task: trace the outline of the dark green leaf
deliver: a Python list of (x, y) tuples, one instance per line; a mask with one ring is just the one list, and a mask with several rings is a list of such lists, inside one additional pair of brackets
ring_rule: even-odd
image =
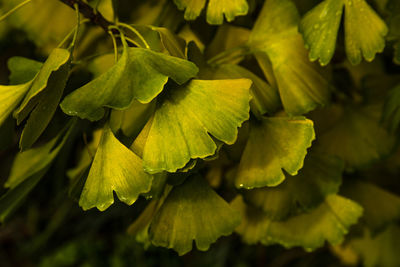
[(234, 229), (240, 224), (240, 216), (230, 207), (228, 203), (212, 190), (202, 177), (198, 176), (192, 176), (185, 181), (182, 185), (176, 187), (171, 191), (163, 204), (157, 212), (151, 223), (149, 231), (150, 238), (153, 244), (157, 246), (161, 246), (174, 249), (181, 255), (185, 254), (191, 250), (193, 241), (195, 241), (197, 248), (202, 251), (208, 250), (209, 246), (222, 236), (231, 234)]

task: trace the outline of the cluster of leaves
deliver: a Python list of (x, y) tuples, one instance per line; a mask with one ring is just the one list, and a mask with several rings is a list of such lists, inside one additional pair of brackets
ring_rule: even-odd
[[(397, 179), (400, 174), (399, 131), (400, 119), (400, 63), (400, 0), (332, 0), (248, 0), (190, 0), (124, 1), (96, 0), (90, 1), (0, 0), (1, 12), (0, 39), (2, 67), (0, 93), (0, 174), (5, 187), (0, 198), (0, 222), (6, 222), (22, 206), (26, 210), (50, 201), (62, 204), (35, 245), (42, 245), (70, 218), (91, 216), (89, 208), (120, 217), (118, 202), (126, 203), (128, 212), (136, 215), (128, 229), (128, 235), (145, 247), (157, 246), (171, 248), (181, 256), (191, 251), (194, 242), (198, 250), (205, 251), (219, 238), (236, 232), (245, 244), (279, 245), (285, 248), (300, 247), (309, 252), (325, 246), (345, 264), (357, 264), (361, 259), (366, 266), (398, 266), (400, 262), (396, 254), (400, 246), (400, 187)], [(42, 261), (43, 266), (74, 265), (86, 243), (79, 239), (62, 246), (58, 252)], [(85, 212), (73, 211), (76, 201)], [(13, 14), (4, 12), (18, 6)]]

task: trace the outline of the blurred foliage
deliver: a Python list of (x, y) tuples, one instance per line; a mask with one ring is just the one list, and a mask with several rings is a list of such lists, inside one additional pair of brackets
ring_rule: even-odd
[[(400, 0), (147, 0), (45, 0), (31, 0), (0, 22), (0, 184), (0, 266), (236, 266), (364, 266), (391, 267), (400, 266), (400, 157), (399, 140), (400, 110)], [(23, 2), (19, 0), (0, 0), (0, 17)], [(85, 12), (104, 16), (105, 28), (98, 20), (85, 17)], [(80, 3), (79, 13), (67, 3)]]

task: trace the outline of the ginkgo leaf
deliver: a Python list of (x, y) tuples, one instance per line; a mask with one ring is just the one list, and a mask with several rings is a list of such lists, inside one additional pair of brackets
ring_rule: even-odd
[(349, 246), (359, 253), (359, 254), (363, 260), (363, 266), (370, 267), (391, 267), (400, 265), (399, 249), (400, 245), (400, 227), (395, 224), (393, 224), (384, 231), (376, 235), (371, 234), (366, 228), (363, 237), (354, 239), (349, 242)]
[(307, 50), (305, 49), (303, 39), (296, 29), (300, 19), (297, 9), (291, 0), (267, 0), (264, 5), (252, 30), (249, 40), (248, 45), (255, 53), (254, 55), (262, 68), (267, 78), (271, 75), (265, 66), (270, 65), (279, 90), (280, 95), (285, 111), (292, 115), (297, 115), (306, 113), (318, 107), (327, 104), (330, 98), (330, 87), (319, 66), (309, 61)]
[(251, 109), (255, 114), (260, 115), (267, 113), (273, 113), (278, 110), (281, 104), (279, 96), (277, 90), (271, 86), (259, 77), (250, 71), (238, 65), (228, 64), (222, 64), (224, 65), (219, 65), (217, 69), (213, 71), (215, 78), (220, 79), (231, 79), (246, 78), (251, 79), (253, 83), (250, 90), (252, 97), (250, 104)]
[(365, 0), (345, 0), (345, 45), (347, 57), (352, 64), (356, 64), (360, 63), (363, 57), (368, 61), (372, 61), (374, 58), (376, 53), (382, 52), (385, 46), (385, 37), (388, 33), (388, 29), (385, 23), (366, 2)]
[(389, 224), (398, 221), (400, 218), (400, 197), (392, 193), (370, 183), (359, 181), (352, 182), (346, 182), (341, 192), (347, 197), (355, 201), (364, 207), (364, 214), (363, 218), (369, 228), (374, 232), (381, 230)]
[(234, 20), (236, 16), (242, 16), (247, 14), (249, 8), (246, 0), (210, 0), (207, 9), (207, 23), (214, 25), (222, 24), (225, 16), (226, 20), (230, 22)]
[[(319, 136), (319, 143), (327, 153), (338, 156), (345, 161), (347, 168), (359, 168), (371, 163), (390, 153), (394, 147), (396, 140), (395, 136), (389, 133), (380, 123), (382, 105), (370, 105), (366, 106), (344, 107), (334, 105), (327, 109), (319, 111), (321, 115), (326, 116), (330, 118), (336, 118), (326, 130), (319, 129), (320, 124), (319, 120), (315, 120), (317, 136)], [(327, 120), (325, 117), (321, 120)], [(323, 124), (326, 122), (320, 122)]]
[(12, 165), (9, 177), (4, 186), (10, 189), (0, 198), (0, 221), (2, 222), (13, 213), (46, 173), (47, 171), (65, 143), (68, 139), (74, 126), (74, 121), (69, 122), (65, 128), (59, 132), (59, 134), (43, 146), (24, 151), (17, 154)]
[(149, 230), (149, 235), (152, 243), (157, 246), (161, 246), (173, 249), (182, 255), (190, 251), (194, 240), (198, 250), (205, 251), (221, 236), (231, 234), (240, 222), (240, 215), (232, 209), (227, 202), (211, 189), (202, 177), (195, 175), (190, 177), (181, 185), (174, 187), (152, 220)]
[(185, 166), (191, 158), (205, 158), (215, 154), (217, 146), (210, 135), (227, 144), (233, 144), (236, 139), (238, 128), (243, 122), (249, 118), (249, 104), (250, 98), (249, 89), (251, 85), (251, 81), (247, 79), (238, 79), (234, 80), (194, 80), (183, 86), (170, 90), (159, 103), (154, 115), (143, 152), (144, 167), (147, 172), (154, 173), (164, 171), (173, 172)]
[[(17, 120), (17, 124), (20, 124), (23, 120), (27, 118), (29, 114), (35, 107), (40, 101), (42, 93), (44, 95), (44, 91), (53, 89), (54, 84), (57, 84), (56, 79), (62, 77), (53, 77), (59, 72), (60, 72), (68, 74), (68, 70), (65, 70), (66, 65), (68, 65), (70, 58), (70, 53), (67, 49), (55, 48), (51, 53), (43, 65), (39, 72), (35, 77), (33, 81), (30, 89), (23, 101), (17, 110), (15, 110), (13, 115)], [(61, 84), (65, 84), (65, 82), (61, 82)], [(54, 80), (51, 83), (50, 80)], [(58, 88), (54, 90), (59, 90)]]
[(337, 158), (320, 152), (315, 152), (311, 151), (305, 159), (303, 167), (296, 176), (287, 178), (283, 183), (276, 187), (268, 187), (250, 190), (243, 192), (244, 199), (250, 204), (263, 210), (266, 215), (272, 220), (282, 220), (301, 212), (308, 211), (323, 202), (326, 196), (330, 194), (334, 194), (338, 193), (341, 183), (344, 166), (343, 162)]
[(7, 118), (17, 106), (23, 98), (24, 96), (28, 91), (32, 83), (33, 82), (29, 82), (24, 84), (18, 85), (0, 85), (0, 126)]
[(108, 208), (114, 201), (114, 190), (119, 199), (129, 205), (133, 204), (141, 193), (149, 192), (153, 177), (142, 170), (142, 160), (133, 152), (119, 142), (107, 125), (104, 130), (92, 164), (84, 187), (80, 199), (79, 204), (85, 211), (96, 206), (101, 212)]
[(174, 0), (174, 2), (180, 10), (185, 10), (184, 17), (187, 20), (194, 20), (199, 16), (205, 5), (206, 1), (207, 0)]
[(66, 114), (76, 116), (94, 121), (102, 118), (104, 114), (104, 107), (110, 107), (116, 109), (126, 109), (131, 103), (134, 98), (142, 103), (148, 103), (162, 91), (169, 77), (179, 84), (183, 84), (198, 73), (198, 69), (195, 64), (180, 58), (169, 56), (165, 54), (152, 51), (148, 49), (129, 47), (125, 44), (122, 55), (116, 64), (106, 72), (82, 87), (76, 90), (66, 97), (61, 103), (61, 107)]
[[(70, 68), (69, 61), (68, 61), (57, 70), (53, 72), (47, 81), (46, 88), (36, 101), (38, 102), (30, 114), (22, 132), (20, 140), (20, 148), (24, 150), (32, 146), (44, 131), (51, 120), (58, 106), (65, 88), (69, 73)], [(31, 89), (35, 86), (37, 80), (35, 80)], [(39, 72), (39, 78), (41, 72)]]
[(368, 61), (373, 61), (375, 54), (383, 51), (385, 44), (385, 37), (388, 33), (388, 29), (385, 23), (367, 3), (365, 0), (325, 0), (305, 15), (300, 25), (300, 29), (303, 33), (304, 38), (307, 45), (310, 49), (310, 60), (314, 61), (319, 58), (321, 65), (325, 65), (329, 63), (335, 51), (336, 41), (338, 31), (343, 11), (345, 8), (345, 17), (344, 21), (345, 29), (345, 45), (347, 56), (350, 62), (355, 65), (360, 63), (363, 57)]
[(302, 32), (307, 48), (310, 49), (309, 57), (311, 61), (319, 60), (320, 64), (323, 66), (328, 64), (333, 56), (336, 45), (336, 40), (342, 16), (343, 10), (344, 0), (325, 0), (307, 13), (303, 18), (299, 26), (300, 33)]
[(249, 189), (258, 187), (275, 186), (283, 182), (285, 178), (283, 171), (284, 170), (291, 175), (295, 175), (302, 168), (304, 159), (310, 146), (315, 137), (313, 122), (303, 117), (292, 118), (286, 117), (274, 117), (270, 118), (265, 118), (258, 122), (255, 122), (250, 125), (250, 134), (240, 162), (235, 183), (236, 187)]
[(9, 80), (11, 85), (14, 85), (26, 83), (30, 81), (35, 77), (42, 67), (43, 63), (30, 59), (22, 57), (13, 57), (8, 60), (7, 64), (10, 71)]
[(350, 226), (356, 223), (358, 219), (362, 214), (362, 207), (350, 200), (337, 195), (329, 195), (322, 204), (310, 212), (295, 216), (283, 221), (273, 221), (263, 212), (246, 205), (241, 197), (237, 197), (232, 201), (231, 206), (242, 213), (242, 223), (236, 230), (242, 237), (246, 243), (253, 244), (260, 242), (266, 245), (273, 244), (281, 244), (286, 248), (290, 248), (296, 246), (302, 246), (306, 251), (311, 251), (323, 246), (326, 240), (333, 245), (341, 243), (348, 232)]
[[(207, 22), (214, 25), (223, 23), (224, 16), (229, 23), (234, 20), (236, 16), (246, 15), (248, 11), (248, 4), (246, 0), (209, 0), (207, 8)], [(206, 4), (206, 0), (174, 0), (175, 3), (180, 10), (185, 10), (184, 18), (187, 20), (195, 20), (200, 14)]]

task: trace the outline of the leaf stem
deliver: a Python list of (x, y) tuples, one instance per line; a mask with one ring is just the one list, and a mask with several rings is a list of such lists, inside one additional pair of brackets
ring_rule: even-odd
[(2, 21), (12, 14), (16, 11), (32, 1), (33, 0), (26, 0), (24, 1), (13, 8), (0, 17), (0, 22)]
[(107, 33), (109, 33), (112, 39), (114, 50), (114, 59), (116, 63), (118, 60), (118, 49), (116, 39), (112, 31), (111, 30)]
[(73, 50), (74, 49), (78, 34), (79, 30), (80, 22), (80, 15), (79, 8), (78, 4), (75, 4), (74, 6), (76, 11), (77, 23), (76, 27), (75, 28), (75, 32), (71, 43), (68, 48), (69, 49)]
[[(78, 26), (75, 26), (67, 35), (60, 43), (57, 47), (59, 48), (63, 46), (68, 39), (76, 32), (76, 27)], [(82, 24), (86, 23), (90, 21), (89, 19), (85, 19), (80, 21), (80, 24)]]
[(119, 25), (128, 29), (134, 33), (134, 34), (138, 36), (138, 37), (143, 43), (147, 49), (150, 49), (150, 47), (146, 40), (145, 39), (135, 28), (128, 24), (120, 22), (118, 22), (118, 26)]

